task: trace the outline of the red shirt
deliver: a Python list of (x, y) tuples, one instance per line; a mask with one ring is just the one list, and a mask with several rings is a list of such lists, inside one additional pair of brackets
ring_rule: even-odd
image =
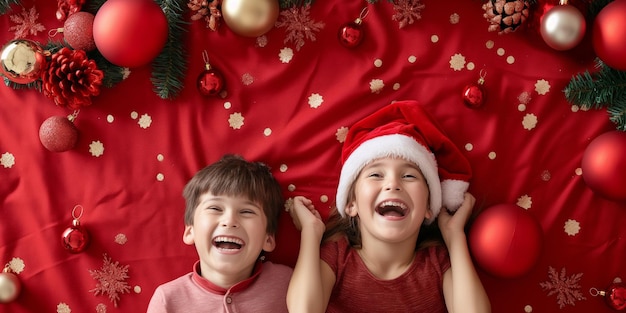
[(327, 312), (358, 312), (362, 313), (371, 312), (414, 312), (443, 313), (447, 312), (443, 294), (443, 273), (451, 267), (448, 252), (444, 246), (433, 246), (416, 251), (416, 256), (413, 262), (406, 272), (393, 280), (380, 280), (370, 273), (355, 249), (350, 247), (346, 238), (335, 242), (328, 242), (323, 245), (321, 251), (321, 258), (332, 268), (336, 275), (336, 281), (331, 294)]

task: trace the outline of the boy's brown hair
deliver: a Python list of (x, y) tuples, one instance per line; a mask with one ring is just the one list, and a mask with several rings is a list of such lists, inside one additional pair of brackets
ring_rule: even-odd
[(183, 190), (183, 196), (186, 202), (186, 206), (184, 218), (185, 225), (193, 225), (193, 220), (200, 196), (208, 192), (214, 195), (239, 196), (245, 197), (261, 206), (267, 218), (267, 234), (276, 234), (279, 214), (284, 206), (284, 200), (280, 185), (271, 172), (268, 166), (260, 162), (251, 162), (238, 155), (228, 154), (216, 162), (198, 171), (194, 176), (185, 186)]

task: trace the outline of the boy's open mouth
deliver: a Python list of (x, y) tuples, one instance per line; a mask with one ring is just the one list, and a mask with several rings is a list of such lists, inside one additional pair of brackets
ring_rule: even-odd
[(243, 247), (244, 243), (243, 241), (237, 238), (231, 237), (221, 236), (219, 236), (213, 239), (213, 245), (218, 248), (221, 249), (240, 249)]
[(404, 203), (392, 201), (383, 201), (376, 209), (377, 213), (383, 216), (389, 216), (402, 217), (406, 215), (408, 209)]

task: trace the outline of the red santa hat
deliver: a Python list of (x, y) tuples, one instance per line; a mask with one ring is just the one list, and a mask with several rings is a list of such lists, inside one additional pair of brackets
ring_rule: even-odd
[(464, 194), (467, 190), (472, 173), (469, 162), (458, 148), (444, 133), (436, 122), (420, 104), (415, 101), (398, 101), (382, 108), (376, 112), (354, 124), (349, 130), (342, 151), (342, 167), (336, 197), (336, 203), (338, 211), (345, 216), (345, 209), (351, 187), (362, 169), (369, 163), (379, 158), (391, 156), (399, 157), (413, 162), (418, 165), (427, 182), (430, 193), (430, 208), (433, 213), (433, 217), (425, 222), (431, 223), (438, 215), (442, 206), (453, 212), (463, 203)]

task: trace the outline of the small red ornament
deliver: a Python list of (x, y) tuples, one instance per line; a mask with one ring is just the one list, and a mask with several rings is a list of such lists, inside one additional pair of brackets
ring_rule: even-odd
[(364, 18), (368, 15), (368, 11), (366, 6), (361, 12), (360, 16), (353, 21), (345, 24), (340, 27), (338, 34), (338, 38), (340, 43), (345, 47), (349, 48), (353, 48), (359, 45), (362, 41), (364, 37), (364, 32), (362, 24)]
[(95, 16), (90, 13), (81, 11), (71, 14), (66, 20), (63, 28), (64, 40), (75, 50), (93, 51), (96, 47), (93, 35), (93, 23)]
[(224, 78), (221, 72), (211, 67), (208, 57), (208, 53), (205, 51), (203, 51), (203, 58), (205, 62), (205, 70), (198, 75), (197, 84), (197, 88), (200, 93), (205, 96), (215, 96), (220, 94), (224, 88), (225, 84), (224, 82)]
[(21, 284), (16, 274), (12, 273), (8, 263), (4, 268), (2, 272), (0, 272), (0, 303), (8, 303), (13, 301), (19, 296), (21, 289)]
[[(72, 253), (80, 253), (86, 249), (90, 241), (89, 234), (85, 228), (80, 224), (79, 220), (83, 213), (83, 207), (80, 205), (76, 205), (72, 211), (72, 216), (73, 218), (72, 225), (65, 230), (62, 235), (62, 242), (65, 249)], [(78, 216), (75, 215), (77, 209), (80, 209), (80, 212)]]
[(626, 0), (616, 0), (609, 3), (599, 11), (594, 21), (592, 33), (592, 37), (593, 47), (596, 54), (606, 65), (617, 70), (626, 71), (626, 36), (625, 28), (626, 30)]
[(607, 287), (606, 290), (599, 290), (595, 288), (591, 288), (590, 292), (592, 296), (601, 296), (605, 297), (606, 304), (611, 308), (618, 311), (626, 310), (626, 285), (621, 282), (614, 282)]
[(518, 206), (510, 204), (499, 204), (490, 207), (481, 212), (472, 225), (469, 232), (469, 244), (472, 255), (480, 267), (487, 272), (497, 277), (506, 278), (515, 278), (524, 275), (534, 266), (540, 255), (542, 247), (542, 229), (534, 217), (527, 211)]
[(588, 187), (601, 196), (613, 201), (626, 201), (626, 167), (626, 136), (626, 132), (615, 130), (600, 135), (591, 141), (584, 152), (581, 165), (582, 173), (583, 178)]
[(464, 102), (467, 107), (474, 109), (481, 108), (485, 101), (485, 91), (483, 85), (484, 85), (486, 73), (482, 69), (480, 73), (480, 77), (476, 83), (472, 83), (465, 86), (463, 90), (462, 97)]
[(67, 117), (61, 116), (52, 116), (45, 120), (40, 127), (39, 132), (40, 141), (45, 148), (53, 152), (63, 152), (72, 149), (76, 145), (78, 138), (78, 131), (73, 122), (77, 114), (74, 114)]
[(152, 61), (160, 53), (167, 41), (169, 29), (167, 19), (161, 7), (153, 0), (108, 0), (103, 4), (95, 15), (93, 27), (93, 36), (97, 48), (104, 58), (115, 65), (132, 68), (144, 66)]

